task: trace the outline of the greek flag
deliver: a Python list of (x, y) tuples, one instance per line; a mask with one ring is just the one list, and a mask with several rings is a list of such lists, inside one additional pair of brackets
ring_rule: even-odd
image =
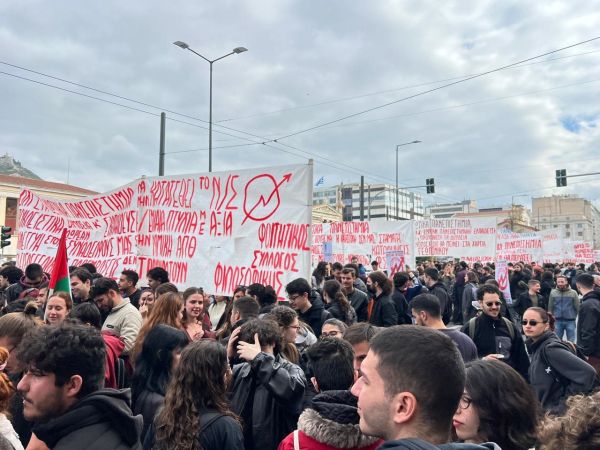
[(324, 184), (324, 176), (322, 176), (315, 185), (317, 187)]

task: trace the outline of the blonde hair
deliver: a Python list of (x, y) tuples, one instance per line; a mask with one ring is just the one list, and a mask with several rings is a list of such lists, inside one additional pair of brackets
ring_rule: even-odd
[[(11, 400), (15, 393), (14, 385), (13, 384), (8, 377), (4, 372), (0, 372), (0, 412), (8, 416), (8, 411)], [(8, 350), (4, 347), (0, 347), (0, 366), (6, 363), (8, 359), (10, 354)]]

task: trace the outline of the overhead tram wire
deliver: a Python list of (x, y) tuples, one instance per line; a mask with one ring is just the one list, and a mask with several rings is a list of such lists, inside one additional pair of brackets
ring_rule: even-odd
[[(28, 78), (5, 72), (0, 71), (1, 74), (16, 78), (22, 80), (32, 82), (44, 86), (85, 97), (90, 99), (99, 101), (113, 105), (122, 107), (157, 117), (161, 115), (130, 106), (86, 94)], [(264, 142), (257, 142), (250, 139), (233, 135), (215, 130), (216, 132), (251, 142), (252, 143), (227, 146), (214, 147), (215, 149), (222, 148), (229, 148), (256, 145), (264, 145)], [(360, 171), (360, 169), (340, 163), (336, 161), (327, 159), (316, 154), (292, 147), (292, 148), (298, 151), (309, 154), (317, 158), (321, 158), (332, 162), (341, 165)], [(176, 119), (167, 117), (172, 121), (207, 130), (205, 127)], [(114, 95), (114, 96), (145, 105), (158, 109), (160, 108), (147, 104), (124, 98), (124, 97)], [(184, 153), (202, 150), (187, 150), (178, 152), (168, 152), (168, 154), (173, 153)], [(293, 154), (277, 147), (269, 146), (269, 147), (282, 152)], [(344, 170), (328, 164), (324, 164), (340, 170)], [(259, 137), (249, 133), (241, 132), (249, 135)], [(288, 144), (279, 144), (290, 147)], [(368, 172), (363, 171), (360, 175)], [(191, 119), (202, 121), (201, 119)]]
[[(121, 96), (97, 89), (93, 88), (77, 83), (72, 82), (61, 78), (50, 75), (45, 74), (41, 72), (36, 71), (12, 64), (0, 61), (0, 63), (23, 70), (38, 74), (44, 76), (61, 81), (87, 89), (88, 89), (121, 99), (147, 106), (157, 109), (163, 110), (177, 115), (206, 123), (209, 122), (191, 116), (171, 111), (167, 109), (154, 106), (147, 103), (141, 102)], [(44, 83), (4, 72), (0, 72), (0, 73), (19, 78), (25, 80), (34, 82), (46, 86), (51, 87), (75, 94), (80, 95), (97, 100), (120, 106), (148, 114), (157, 116), (159, 115), (153, 113), (117, 103), (84, 94), (55, 86)], [(242, 140), (246, 140), (253, 143), (251, 144), (241, 144), (234, 146), (229, 146), (215, 147), (218, 148), (231, 148), (239, 146), (241, 147), (245, 146), (263, 144), (265, 142), (258, 142), (243, 137), (232, 135), (228, 133), (221, 132), (217, 130), (213, 130), (218, 133), (219, 133)], [(277, 141), (279, 138), (274, 140), (268, 141), (264, 141), (267, 142), (276, 142), (282, 145), (287, 146), (301, 152), (305, 153), (321, 158), (331, 161), (337, 164), (341, 164), (336, 161), (330, 160), (322, 157), (313, 153), (305, 151), (301, 149), (294, 147), (288, 145)], [(234, 132), (240, 133), (259, 138), (264, 140), (265, 138), (260, 136), (249, 133), (243, 131), (220, 125), (216, 125)], [(535, 59), (542, 56), (553, 53), (588, 42), (592, 41), (599, 38), (596, 38), (577, 44), (547, 53), (547, 54), (532, 58), (530, 59)], [(181, 123), (207, 130), (206, 128), (201, 126), (182, 121), (177, 120), (170, 117), (166, 117), (170, 120)], [(189, 150), (177, 152), (178, 153), (186, 153), (196, 151), (202, 151), (202, 149), (197, 150)], [(571, 55), (566, 58), (588, 54), (593, 52), (589, 52), (576, 55)], [(505, 68), (512, 67), (520, 67), (517, 65), (521, 63), (516, 63), (510, 66), (505, 66)], [(465, 105), (452, 106), (454, 107), (442, 108), (443, 109), (448, 109), (463, 106)], [(356, 168), (346, 165), (346, 167), (350, 167), (356, 170), (361, 170)], [(493, 71), (480, 74), (475, 76), (480, 76)], [(582, 83), (578, 83), (573, 85), (588, 83), (590, 82), (584, 82)], [(496, 71), (503, 70), (503, 68), (499, 69), (494, 70)], [(547, 89), (549, 90), (553, 89), (557, 89), (559, 87)], [(275, 149), (281, 151), (281, 149), (273, 147)], [(529, 93), (525, 94), (518, 94), (521, 95), (528, 95)], [(336, 125), (339, 126), (347, 126), (345, 125)], [(177, 153), (175, 152), (167, 152), (170, 153)], [(563, 87), (568, 87), (572, 85), (570, 85)], [(542, 91), (535, 91), (538, 92), (544, 92)], [(383, 120), (381, 119), (374, 119), (377, 120)], [(419, 114), (418, 112), (413, 114)], [(533, 64), (538, 64), (536, 63), (530, 63)], [(333, 127), (327, 127), (330, 128), (335, 128)]]
[[(553, 186), (548, 186), (548, 187), (532, 189), (519, 192), (512, 193), (508, 193), (500, 195), (489, 197), (474, 199), (476, 201), (486, 200), (498, 198), (500, 197), (515, 196), (519, 194), (525, 194), (531, 192), (541, 191), (542, 190), (555, 189), (558, 187), (555, 185)], [(596, 181), (600, 181), (600, 178), (593, 178), (595, 179), (581, 181), (577, 182), (569, 183), (568, 187), (569, 186), (592, 182)]]
[(425, 91), (397, 100), (362, 111), (331, 121), (302, 130), (268, 141), (266, 142), (274, 142), (302, 134), (354, 117), (370, 112), (417, 97), (433, 92), (477, 78), (496, 72), (545, 56), (600, 39), (600, 36), (549, 52), (492, 70), (441, 86)]
[[(341, 102), (398, 91), (435, 84), (443, 82), (463, 79), (478, 74), (471, 74), (462, 76), (445, 79), (424, 83), (381, 91), (333, 100), (317, 103), (272, 111), (237, 117), (219, 120), (216, 123), (239, 120), (274, 114), (319, 106)], [(542, 61), (523, 64), (508, 68), (505, 70), (509, 70), (561, 60), (600, 52), (600, 50), (593, 51), (562, 57)]]

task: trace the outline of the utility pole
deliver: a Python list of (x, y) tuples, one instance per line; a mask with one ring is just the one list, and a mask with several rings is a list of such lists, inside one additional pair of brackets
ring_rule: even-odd
[(360, 221), (364, 221), (364, 176), (361, 176), (360, 195)]
[(165, 147), (165, 142), (166, 120), (166, 115), (163, 111), (161, 114), (160, 141), (159, 148), (159, 176), (164, 176), (164, 169)]

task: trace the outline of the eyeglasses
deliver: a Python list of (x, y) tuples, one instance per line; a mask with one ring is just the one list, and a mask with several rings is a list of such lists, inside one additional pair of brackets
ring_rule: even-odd
[(332, 331), (330, 332), (322, 332), (321, 338), (329, 337), (334, 337), (341, 333), (340, 331)]
[(531, 320), (523, 319), (521, 322), (522, 325), (525, 326), (529, 324), (534, 327), (541, 323), (547, 323), (547, 321), (544, 321), (540, 322), (536, 320)]
[(465, 396), (462, 396), (459, 403), (459, 408), (465, 410), (469, 408), (469, 407), (472, 403), (472, 399), (469, 398)]
[(300, 326), (287, 326), (289, 327), (285, 327), (289, 329), (294, 329), (298, 332), (303, 328)]
[(302, 296), (299, 293), (298, 295), (292, 296), (288, 295), (287, 297), (289, 301), (294, 301), (298, 298)]
[(241, 289), (246, 290), (247, 288), (248, 287), (243, 285), (239, 285), (235, 288), (237, 289)]
[(487, 307), (497, 306), (501, 306), (503, 304), (500, 302), (487, 302), (485, 303)]

